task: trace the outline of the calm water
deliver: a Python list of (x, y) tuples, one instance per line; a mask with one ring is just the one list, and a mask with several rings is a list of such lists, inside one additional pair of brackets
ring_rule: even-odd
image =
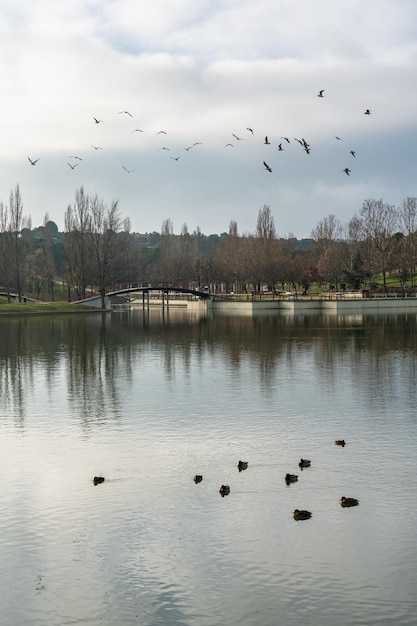
[[(416, 625), (417, 525), (415, 520), (417, 485), (417, 315), (313, 317), (204, 318), (171, 309), (168, 317), (155, 310), (149, 316), (135, 310), (75, 317), (0, 318), (0, 503), (0, 624), (17, 626), (110, 625), (299, 626)], [(343, 510), (338, 502), (342, 495), (359, 498), (360, 506)], [(313, 512), (311, 520), (295, 522), (291, 514), (296, 507)], [(299, 474), (298, 482), (287, 487), (283, 478), (287, 472)], [(311, 469), (298, 469), (300, 457), (312, 459)], [(231, 494), (223, 498), (219, 495), (220, 484), (230, 484)], [(249, 461), (248, 470), (238, 473), (238, 459)], [(95, 474), (107, 477), (102, 486), (91, 483)], [(347, 440), (344, 448), (333, 445), (336, 438)], [(197, 486), (192, 480), (196, 472), (204, 476)]]

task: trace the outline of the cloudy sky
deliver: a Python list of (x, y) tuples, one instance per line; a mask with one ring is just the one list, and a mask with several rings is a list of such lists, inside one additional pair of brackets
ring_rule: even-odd
[[(177, 234), (185, 222), (191, 232), (199, 226), (204, 234), (227, 232), (231, 219), (237, 222), (240, 234), (254, 231), (259, 208), (270, 205), (278, 234), (308, 237), (319, 220), (333, 212), (344, 224), (358, 211), (366, 198), (377, 198), (398, 206), (406, 196), (417, 196), (417, 5), (414, 0), (381, 0), (365, 3), (358, 0), (112, 0), (18, 0), (0, 5), (0, 198), (8, 205), (10, 190), (19, 183), (26, 217), (30, 215), (34, 227), (42, 224), (46, 212), (62, 231), (66, 207), (73, 202), (76, 189), (82, 185), (88, 194), (96, 194), (107, 203), (119, 198), (121, 215), (130, 218), (133, 232), (160, 231), (163, 220), (170, 218)], [(296, 139), (307, 142), (309, 154)]]

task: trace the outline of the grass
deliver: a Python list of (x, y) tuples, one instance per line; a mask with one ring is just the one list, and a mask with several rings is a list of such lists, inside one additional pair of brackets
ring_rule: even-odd
[(67, 314), (80, 313), (97, 312), (102, 310), (90, 307), (64, 302), (42, 302), (36, 303), (30, 302), (14, 303), (16, 302), (8, 303), (6, 298), (0, 298), (0, 315), (7, 315), (46, 314), (69, 313)]

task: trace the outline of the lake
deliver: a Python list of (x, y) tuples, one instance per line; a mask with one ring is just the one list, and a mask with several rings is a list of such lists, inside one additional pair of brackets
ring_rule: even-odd
[[(417, 489), (417, 316), (411, 313), (395, 315), (233, 317), (171, 310), (120, 309), (112, 313), (71, 316), (0, 318), (0, 453), (1, 535), (0, 592), (1, 623), (16, 626), (104, 625), (301, 626), (413, 625), (417, 622), (417, 525), (414, 519)], [(344, 509), (338, 502), (342, 496), (358, 498), (360, 505)], [(294, 509), (311, 510), (311, 520), (294, 521)], [(287, 485), (284, 478), (287, 472), (298, 475), (298, 481)], [(300, 458), (311, 459), (311, 467), (299, 469)], [(219, 487), (230, 485), (230, 494), (221, 498)], [(238, 472), (238, 460), (248, 461), (248, 469)], [(105, 476), (103, 484), (93, 485), (93, 476)], [(345, 447), (335, 445), (335, 439), (346, 439)], [(198, 473), (204, 477), (197, 485), (192, 478)]]

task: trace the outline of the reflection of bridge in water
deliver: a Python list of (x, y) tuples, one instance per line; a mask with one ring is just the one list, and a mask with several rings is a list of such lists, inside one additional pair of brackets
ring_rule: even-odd
[[(199, 299), (205, 300), (210, 299), (211, 295), (208, 287), (201, 287), (192, 283), (184, 283), (173, 281), (138, 281), (134, 282), (124, 283), (112, 286), (106, 293), (105, 300), (105, 304), (106, 308), (111, 308), (111, 299), (114, 297), (137, 293), (142, 295), (142, 303), (143, 307), (150, 307), (150, 293), (160, 294), (162, 302), (162, 307), (169, 307), (169, 298), (170, 294), (182, 294), (192, 296)], [(74, 300), (79, 304), (101, 308), (102, 304), (102, 299), (100, 294), (94, 294), (88, 298)]]

